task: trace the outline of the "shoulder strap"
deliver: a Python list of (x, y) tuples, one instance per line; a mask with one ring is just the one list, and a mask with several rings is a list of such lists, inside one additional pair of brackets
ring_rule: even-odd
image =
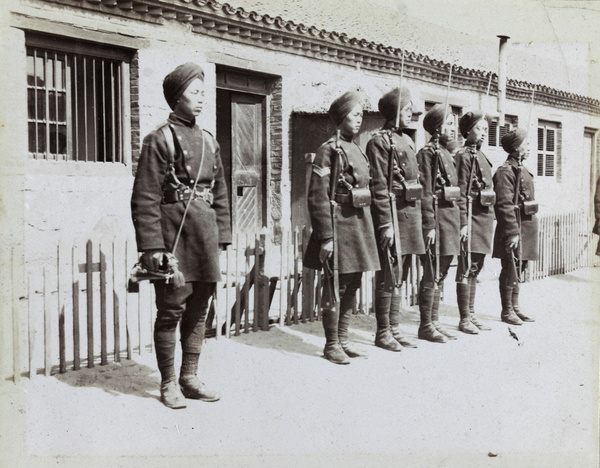
[(165, 124), (160, 127), (160, 131), (162, 132), (164, 137), (167, 144), (167, 160), (170, 167), (174, 164), (175, 152), (175, 143), (174, 139), (175, 137), (169, 125), (165, 121)]

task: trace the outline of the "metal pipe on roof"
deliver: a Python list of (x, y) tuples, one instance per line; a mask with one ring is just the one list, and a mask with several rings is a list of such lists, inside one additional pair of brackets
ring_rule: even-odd
[(501, 35), (496, 36), (500, 39), (499, 46), (498, 80), (498, 89), (497, 110), (499, 113), (499, 123), (498, 121), (499, 128), (505, 124), (505, 109), (506, 93), (507, 71), (507, 65), (508, 43), (509, 36)]

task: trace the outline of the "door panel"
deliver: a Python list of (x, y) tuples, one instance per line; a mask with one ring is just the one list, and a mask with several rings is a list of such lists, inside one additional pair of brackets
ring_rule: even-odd
[(231, 92), (231, 186), (233, 227), (237, 233), (256, 233), (264, 225), (263, 212), (263, 193), (264, 125), (264, 96)]

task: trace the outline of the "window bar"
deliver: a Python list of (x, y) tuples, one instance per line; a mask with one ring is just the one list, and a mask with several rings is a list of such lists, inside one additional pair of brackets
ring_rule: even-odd
[(102, 91), (101, 89), (102, 97), (100, 109), (102, 110), (102, 145), (103, 151), (102, 158), (102, 162), (107, 162), (107, 153), (106, 155), (107, 146), (106, 142), (107, 138), (106, 117), (106, 91), (105, 72), (106, 74), (105, 65), (105, 60), (102, 60), (100, 64), (101, 72), (101, 83)]
[(84, 117), (84, 152), (84, 161), (87, 162), (88, 160), (88, 115), (87, 108), (88, 110), (87, 101), (87, 59), (84, 55), (83, 60), (83, 83), (84, 87), (83, 91), (84, 103), (83, 111)]
[(44, 88), (45, 100), (44, 104), (45, 108), (45, 114), (44, 125), (46, 138), (45, 141), (45, 159), (48, 160), (49, 158), (50, 151), (49, 147), (50, 143), (49, 128), (49, 116), (49, 101), (48, 80), (49, 76), (48, 65), (48, 55), (47, 51), (44, 51), (44, 78), (45, 84)]
[(73, 117), (74, 139), (74, 150), (72, 154), (73, 161), (79, 161), (79, 135), (79, 115), (78, 108), (79, 104), (78, 77), (78, 56), (74, 54), (73, 61), (73, 91), (74, 107), (73, 105), (74, 113)]
[(113, 163), (118, 162), (117, 157), (117, 153), (115, 144), (116, 142), (115, 133), (116, 129), (115, 116), (116, 109), (115, 108), (116, 101), (115, 94), (115, 75), (114, 64), (111, 60), (110, 65), (110, 69), (111, 101), (111, 127), (112, 131), (111, 138), (111, 158)]
[(93, 109), (93, 147), (94, 152), (93, 157), (93, 162), (98, 162), (98, 140), (97, 117), (97, 101), (96, 78), (96, 59), (92, 57), (92, 87)]
[(39, 140), (38, 133), (38, 98), (37, 75), (37, 48), (33, 48), (33, 72), (34, 94), (34, 112), (33, 121), (35, 129), (35, 138), (34, 159), (38, 159)]
[[(71, 78), (72, 64), (65, 52), (64, 56), (65, 70), (64, 78), (65, 98), (65, 116), (66, 124), (65, 128), (66, 132), (66, 149), (65, 160), (74, 159), (73, 154), (73, 133), (72, 126), (68, 123), (73, 121), (72, 116), (72, 102), (71, 83)], [(73, 80), (73, 85), (76, 85), (77, 79)], [(76, 93), (75, 98), (76, 100)], [(76, 132), (75, 137), (76, 139)]]
[(123, 69), (122, 64), (118, 63), (117, 66), (117, 75), (118, 83), (117, 81), (118, 103), (117, 108), (118, 112), (117, 116), (118, 120), (118, 142), (119, 162), (122, 163), (124, 162), (123, 148), (123, 133), (124, 129), (122, 116), (123, 116), (122, 90), (123, 80)]
[(54, 110), (55, 114), (54, 116), (55, 138), (55, 159), (59, 161), (59, 126), (58, 122), (59, 118), (58, 105), (58, 76), (59, 70), (58, 53), (54, 52), (54, 70), (53, 82), (54, 96), (55, 106)]

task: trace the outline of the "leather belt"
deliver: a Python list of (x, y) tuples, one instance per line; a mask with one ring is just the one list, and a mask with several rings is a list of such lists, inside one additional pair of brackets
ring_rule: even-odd
[(210, 187), (197, 188), (194, 190), (188, 187), (184, 189), (180, 189), (164, 192), (163, 195), (162, 204), (167, 204), (176, 203), (181, 201), (186, 202), (190, 200), (202, 199), (212, 206), (214, 200), (214, 196)]

